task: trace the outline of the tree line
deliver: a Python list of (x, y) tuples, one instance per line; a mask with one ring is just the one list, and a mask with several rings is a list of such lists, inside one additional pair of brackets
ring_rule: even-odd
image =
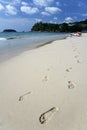
[(72, 23), (63, 23), (59, 24), (49, 23), (38, 22), (34, 24), (31, 30), (32, 31), (48, 32), (70, 32), (83, 31), (87, 31), (87, 18), (86, 20)]

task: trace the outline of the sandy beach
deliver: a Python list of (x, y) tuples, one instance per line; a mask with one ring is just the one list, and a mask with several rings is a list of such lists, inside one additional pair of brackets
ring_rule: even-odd
[(87, 128), (87, 100), (86, 102), (87, 96), (87, 33), (83, 33), (81, 37), (77, 37), (75, 36), (66, 38), (68, 39), (59, 40), (55, 41), (50, 44), (45, 45), (36, 49), (30, 50), (23, 53), (19, 55), (4, 62), (0, 63), (0, 130), (86, 130)]

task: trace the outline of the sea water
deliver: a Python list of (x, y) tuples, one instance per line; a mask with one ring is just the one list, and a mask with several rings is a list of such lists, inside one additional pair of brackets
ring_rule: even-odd
[(27, 50), (29, 50), (35, 48), (39, 45), (41, 45), (47, 42), (53, 41), (56, 40), (64, 39), (67, 35), (68, 34), (60, 33), (54, 33), (50, 32), (52, 33), (44, 32), (4, 32), (0, 33), (0, 62), (3, 61), (4, 61), (23, 52)]

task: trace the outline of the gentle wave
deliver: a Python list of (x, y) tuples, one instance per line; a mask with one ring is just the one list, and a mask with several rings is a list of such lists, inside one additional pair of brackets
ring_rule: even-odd
[(19, 39), (16, 37), (10, 37), (8, 38), (6, 39), (8, 40)]
[(11, 40), (16, 39), (20, 39), (17, 37), (15, 37), (3, 38), (4, 37), (0, 38), (0, 41)]

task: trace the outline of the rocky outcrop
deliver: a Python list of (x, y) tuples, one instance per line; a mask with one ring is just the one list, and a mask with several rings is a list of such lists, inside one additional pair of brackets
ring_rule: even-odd
[(7, 29), (3, 30), (3, 32), (18, 32), (16, 30), (12, 29)]

